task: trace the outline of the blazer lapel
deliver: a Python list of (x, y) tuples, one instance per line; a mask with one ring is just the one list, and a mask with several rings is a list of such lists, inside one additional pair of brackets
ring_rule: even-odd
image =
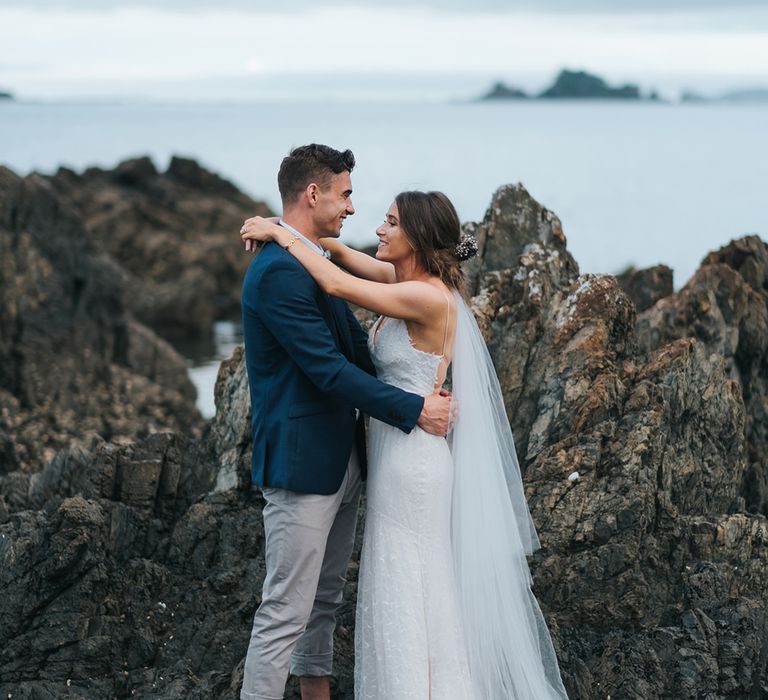
[(324, 309), (329, 322), (329, 326), (339, 349), (350, 361), (354, 361), (354, 355), (351, 337), (345, 323), (344, 325), (341, 321), (340, 312), (345, 310), (339, 308), (339, 304), (344, 304), (344, 302), (334, 298), (321, 290), (320, 295), (321, 304)]

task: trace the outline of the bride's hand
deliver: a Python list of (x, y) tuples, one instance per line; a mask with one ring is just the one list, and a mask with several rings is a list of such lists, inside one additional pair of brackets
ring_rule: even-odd
[(245, 244), (245, 250), (250, 251), (254, 250), (263, 243), (274, 239), (275, 230), (280, 231), (281, 229), (277, 225), (278, 217), (272, 217), (266, 218), (259, 216), (246, 219), (240, 230), (240, 235), (241, 239)]

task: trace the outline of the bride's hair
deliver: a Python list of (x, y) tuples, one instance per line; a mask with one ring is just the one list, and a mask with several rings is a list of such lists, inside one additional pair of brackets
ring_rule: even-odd
[(449, 287), (465, 295), (465, 277), (456, 253), (462, 237), (461, 224), (455, 208), (446, 195), (437, 191), (424, 192), (418, 191), (407, 191), (399, 193), (395, 198), (401, 228), (419, 257), (421, 264), (427, 272), (438, 277)]

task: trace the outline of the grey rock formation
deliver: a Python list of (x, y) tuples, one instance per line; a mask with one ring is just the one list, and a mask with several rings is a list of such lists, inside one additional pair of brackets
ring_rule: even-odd
[(58, 450), (76, 444), (88, 444), (95, 435), (108, 440), (134, 439), (161, 429), (197, 431), (202, 421), (194, 406), (195, 390), (187, 376), (184, 360), (165, 342), (132, 319), (127, 309), (119, 268), (92, 240), (75, 209), (43, 178), (33, 175), (23, 179), (0, 167), (0, 384), (0, 474), (18, 470), (37, 472)]
[(241, 493), (209, 494), (214, 471), (211, 455), (198, 442), (165, 433), (123, 448), (102, 444), (91, 450), (65, 454), (53, 461), (31, 489), (32, 501), (48, 497), (42, 509), (14, 513), (0, 529), (0, 555), (4, 563), (0, 575), (4, 593), (0, 623), (0, 692), (18, 697), (120, 697), (191, 698), (236, 697), (228, 691), (231, 673), (240, 660), (248, 638), (248, 620), (254, 611), (256, 582), (263, 577), (263, 563), (259, 557), (263, 539), (257, 495)]
[(746, 409), (746, 453), (747, 465), (742, 490), (749, 512), (768, 514), (768, 247), (758, 236), (749, 236), (731, 243), (706, 257), (701, 266), (679, 293), (664, 299), (641, 315), (638, 322), (638, 336), (645, 351), (650, 351), (677, 338), (695, 337), (708, 352), (717, 354), (723, 358), (727, 375), (739, 385)]
[[(549, 271), (557, 275), (562, 273), (569, 279), (578, 272), (578, 266), (566, 248), (566, 242), (561, 223), (557, 216), (534, 200), (521, 183), (500, 187), (494, 194), (482, 222), (469, 222), (463, 225), (464, 231), (475, 236), (479, 247), (478, 255), (466, 263), (465, 270), (468, 281), (468, 292), (473, 295), (477, 293), (481, 274), (491, 271), (513, 269), (517, 267), (516, 261), (527, 245), (536, 242), (546, 247), (553, 257), (563, 257), (562, 263), (552, 267)], [(541, 278), (541, 283), (546, 284), (548, 280)]]
[(193, 160), (173, 156), (166, 173), (159, 173), (148, 156), (122, 162), (113, 171), (91, 168), (80, 174), (64, 168), (48, 179), (52, 186), (77, 212), (98, 248), (109, 255), (119, 264), (126, 293), (125, 304), (137, 319), (170, 341), (208, 335), (214, 319), (239, 318), (241, 281), (250, 259), (237, 244), (237, 232), (247, 216), (272, 214), (266, 205), (253, 200), (227, 181), (203, 168)]
[(251, 412), (244, 352), (242, 347), (237, 347), (230, 359), (221, 363), (215, 388), (216, 414), (211, 424), (210, 439), (219, 458), (215, 486), (218, 491), (236, 487), (241, 489), (249, 487), (251, 471)]
[(617, 275), (617, 280), (620, 286), (633, 302), (638, 312), (644, 311), (652, 306), (659, 300), (672, 294), (673, 290), (673, 270), (665, 265), (658, 265), (650, 268), (638, 269), (630, 267)]
[[(481, 256), (470, 270), (475, 294), (471, 302), (500, 375), (530, 504), (544, 546), (531, 560), (535, 590), (549, 623), (569, 694), (573, 699), (758, 698), (768, 693), (768, 520), (750, 509), (750, 480), (766, 473), (750, 442), (764, 428), (766, 246), (756, 238), (742, 239), (711, 255), (682, 292), (666, 296), (640, 314), (612, 275), (582, 275), (567, 249), (560, 222), (517, 185), (497, 191), (484, 222), (468, 225), (481, 241)], [(164, 433), (123, 447), (97, 442), (87, 448), (59, 453), (42, 474), (3, 480), (8, 505), (0, 515), (0, 576), (5, 594), (0, 611), (0, 691), (18, 698), (59, 697), (235, 698), (242, 674), (242, 662), (263, 575), (260, 495), (248, 488), (249, 412), (241, 351), (219, 370), (216, 417), (202, 440)], [(357, 561), (353, 561), (337, 634), (335, 697), (352, 699), (352, 631)], [(286, 697), (299, 697), (292, 683)]]

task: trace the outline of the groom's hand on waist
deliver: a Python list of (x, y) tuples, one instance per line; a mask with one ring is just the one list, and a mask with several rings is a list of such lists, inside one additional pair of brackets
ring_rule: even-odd
[(422, 411), (416, 424), (426, 432), (440, 436), (445, 436), (449, 429), (449, 423), (451, 419), (451, 406), (452, 398), (448, 392), (442, 391), (439, 393), (428, 395), (425, 399)]

